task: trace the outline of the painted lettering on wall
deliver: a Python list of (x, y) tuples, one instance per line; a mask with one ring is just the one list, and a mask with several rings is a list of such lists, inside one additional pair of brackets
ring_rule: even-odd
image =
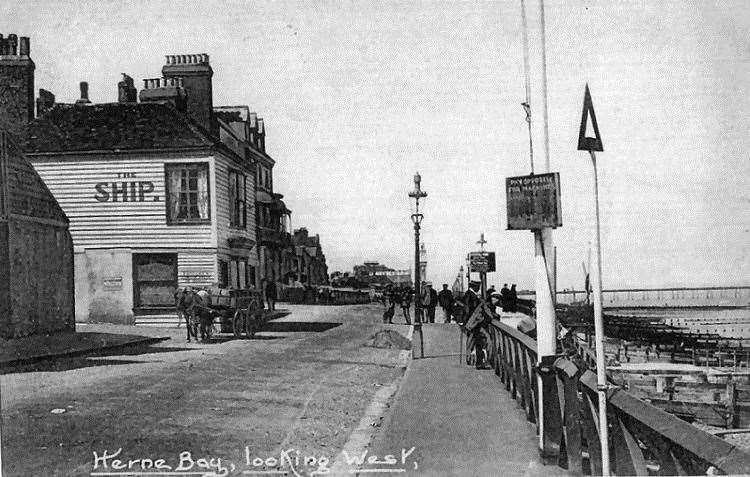
[[(159, 195), (149, 196), (149, 194), (154, 191), (154, 185), (152, 181), (127, 180), (114, 180), (110, 182), (100, 182), (95, 185), (96, 194), (93, 197), (100, 202), (143, 202), (148, 200), (159, 201)], [(136, 174), (131, 172), (120, 172), (116, 174), (116, 179), (136, 179)]]

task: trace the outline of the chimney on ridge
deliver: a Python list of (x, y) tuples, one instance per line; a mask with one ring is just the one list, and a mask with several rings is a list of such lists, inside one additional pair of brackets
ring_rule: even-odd
[(187, 105), (187, 94), (183, 86), (183, 82), (182, 78), (173, 78), (162, 78), (144, 79), (144, 84), (143, 88), (140, 92), (139, 96), (142, 103), (151, 102), (169, 102), (176, 108), (182, 111), (186, 111)]
[(77, 105), (83, 105), (90, 104), (88, 88), (88, 83), (84, 81), (80, 82), (80, 89), (81, 97), (76, 102)]
[(34, 119), (34, 75), (35, 65), (30, 56), (30, 42), (28, 37), (21, 37), (19, 46), (18, 35), (12, 34), (5, 38), (0, 33), (0, 91), (4, 92), (0, 97), (0, 127), (7, 130), (18, 139), (22, 136), (28, 123)]
[(213, 71), (209, 63), (209, 54), (190, 54), (188, 55), (166, 55), (166, 63), (162, 69), (162, 75), (166, 78), (182, 78), (184, 89), (187, 95), (187, 113), (200, 125), (213, 135), (218, 137), (218, 125), (213, 117), (212, 82)]
[(137, 91), (134, 85), (134, 80), (128, 75), (122, 72), (123, 79), (118, 84), (118, 103), (133, 103), (137, 102)]

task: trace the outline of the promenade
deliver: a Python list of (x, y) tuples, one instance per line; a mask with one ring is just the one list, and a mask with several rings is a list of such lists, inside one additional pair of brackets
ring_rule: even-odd
[[(399, 450), (415, 448), (409, 459), (412, 464), (406, 471), (406, 475), (444, 476), (539, 475), (566, 475), (560, 467), (544, 466), (539, 463), (538, 444), (534, 425), (528, 422), (518, 405), (505, 390), (492, 370), (478, 370), (461, 362), (459, 355), (460, 330), (455, 324), (423, 324), (425, 357), (412, 359), (392, 405), (383, 423), (383, 427), (370, 446), (370, 455), (398, 454)], [(418, 339), (415, 333), (414, 342)]]

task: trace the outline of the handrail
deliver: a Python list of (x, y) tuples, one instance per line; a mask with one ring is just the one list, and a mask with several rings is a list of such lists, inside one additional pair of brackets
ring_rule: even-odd
[[(573, 473), (595, 475), (601, 473), (601, 457), (598, 432), (597, 386), (596, 376), (583, 361), (590, 361), (590, 357), (580, 345), (576, 351), (583, 356), (558, 356), (554, 362), (537, 366), (537, 348), (536, 341), (499, 320), (493, 320), (488, 329), (491, 339), (490, 360), (506, 389), (525, 412), (528, 421), (537, 422), (538, 386), (542, 386), (544, 431), (541, 452), (544, 463), (555, 463)], [(611, 446), (610, 467), (619, 475), (689, 475), (704, 474), (712, 468), (721, 473), (740, 474), (750, 472), (750, 454), (730, 443), (697, 428), (673, 415), (640, 400), (624, 390), (613, 387), (608, 392), (608, 408)]]

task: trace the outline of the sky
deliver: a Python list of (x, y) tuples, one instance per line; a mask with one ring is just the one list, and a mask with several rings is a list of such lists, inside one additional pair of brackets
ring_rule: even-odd
[[(267, 151), (276, 161), (273, 184), (293, 212), (291, 225), (319, 233), (330, 270), (347, 270), (364, 261), (378, 261), (399, 270), (413, 266), (413, 235), (409, 194), (417, 170), (428, 195), (421, 232), (428, 251), (428, 280), (451, 284), (482, 232), (497, 256), (498, 271), (488, 277), (491, 284), (518, 283), (520, 288), (533, 288), (533, 233), (506, 230), (505, 177), (529, 174), (528, 132), (521, 103), (525, 98), (520, 1), (276, 1), (118, 1), (4, 0), (0, 6), (0, 33), (31, 37), (31, 55), (36, 64), (36, 87), (51, 90), (62, 103), (79, 97), (78, 82), (89, 81), (92, 102), (115, 102), (121, 72), (137, 80), (158, 76), (166, 54), (208, 53), (212, 62), (214, 105), (246, 104), (265, 118)], [(551, 169), (561, 176), (563, 225), (552, 234), (557, 248), (558, 288), (583, 287), (582, 263), (588, 263), (594, 220), (592, 164), (587, 153), (576, 150), (584, 88), (589, 83), (605, 150), (598, 154), (604, 288), (733, 285), (750, 285), (750, 160), (750, 21), (744, 1), (545, 1)]]

